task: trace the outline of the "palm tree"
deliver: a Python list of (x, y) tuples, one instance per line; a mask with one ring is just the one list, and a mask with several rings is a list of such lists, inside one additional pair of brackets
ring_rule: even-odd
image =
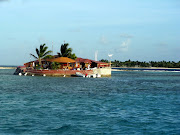
[(36, 56), (32, 54), (29, 54), (32, 56), (37, 59), (38, 59), (40, 66), (41, 68), (42, 66), (42, 64), (41, 59), (42, 59), (46, 56), (52, 52), (53, 51), (47, 51), (48, 47), (44, 44), (41, 44), (39, 50), (37, 47), (36, 50), (37, 56)]
[(72, 55), (72, 48), (68, 48), (69, 44), (67, 43), (63, 43), (65, 44), (62, 44), (60, 49), (60, 53), (57, 53), (59, 57), (68, 57), (74, 59), (76, 59), (77, 58), (75, 54), (73, 53)]

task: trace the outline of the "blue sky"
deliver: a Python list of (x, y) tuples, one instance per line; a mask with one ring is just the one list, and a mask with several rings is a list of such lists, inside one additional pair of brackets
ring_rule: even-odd
[(117, 60), (124, 61), (129, 59), (143, 61), (159, 61), (163, 60), (170, 61), (180, 61), (180, 0), (97, 0), (70, 0), (66, 1), (62, 0), (0, 0), (0, 41), (1, 51), (0, 56), (1, 58), (0, 65), (24, 65), (22, 64), (30, 60), (30, 53), (35, 54), (35, 48), (44, 43), (51, 49), (53, 44), (53, 48), (54, 54), (60, 51), (60, 46), (64, 41), (68, 42), (73, 49), (73, 52), (79, 57), (94, 59), (94, 54), (97, 49), (98, 51), (98, 59), (108, 59), (108, 54), (113, 54), (112, 60)]

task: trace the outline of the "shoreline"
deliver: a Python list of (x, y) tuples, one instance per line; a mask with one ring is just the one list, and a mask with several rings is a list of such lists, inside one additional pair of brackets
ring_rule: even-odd
[(159, 67), (111, 67), (111, 69), (128, 69), (126, 68), (131, 69), (174, 69), (177, 70), (175, 69), (179, 70), (180, 68), (173, 68)]
[[(113, 70), (126, 69), (124, 70), (129, 69), (147, 69), (148, 70), (149, 69), (151, 70), (156, 69), (154, 70), (159, 69), (163, 69), (161, 70), (165, 69), (163, 70), (168, 69), (180, 70), (180, 68), (173, 68), (159, 67), (111, 67), (112, 71)], [(0, 66), (0, 69), (15, 69), (18, 67), (10, 67), (12, 66), (8, 67)]]
[(113, 67), (112, 66), (111, 71), (178, 71), (179, 73), (180, 69), (180, 68), (172, 68), (158, 67)]
[(16, 69), (18, 67), (0, 67), (0, 69)]

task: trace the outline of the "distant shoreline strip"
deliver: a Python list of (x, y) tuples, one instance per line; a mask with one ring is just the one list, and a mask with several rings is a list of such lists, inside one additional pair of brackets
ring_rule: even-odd
[[(126, 67), (112, 67), (112, 71), (122, 71), (131, 70), (129, 71), (133, 70), (137, 70), (144, 71), (142, 70), (153, 71), (153, 70), (160, 71), (180, 71), (180, 68), (165, 68), (161, 67), (163, 68), (153, 67), (149, 68), (145, 68), (141, 67), (143, 68), (135, 67), (128, 67), (130, 68)], [(15, 69), (18, 67), (0, 67), (0, 69)]]
[(0, 69), (16, 69), (16, 67), (0, 67)]
[(124, 68), (120, 67), (112, 67), (112, 71), (180, 71), (180, 68), (162, 68), (164, 67), (160, 68), (156, 67), (148, 68), (142, 68), (144, 67), (140, 68), (135, 68), (137, 67), (131, 68), (133, 67), (129, 68), (126, 68), (122, 67)]

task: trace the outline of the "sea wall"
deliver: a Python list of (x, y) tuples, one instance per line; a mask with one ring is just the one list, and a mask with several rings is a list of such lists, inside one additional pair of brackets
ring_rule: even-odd
[(17, 67), (17, 68), (14, 74), (17, 75), (20, 73), (23, 75), (25, 74), (28, 75), (36, 75), (43, 76), (41, 75), (54, 76), (65, 76), (63, 75), (70, 76), (75, 76), (77, 71), (78, 72), (79, 72), (85, 75), (100, 74), (102, 76), (111, 76), (111, 68), (109, 67), (100, 68), (96, 68), (89, 70), (51, 70), (41, 69), (43, 70), (39, 69), (41, 70), (33, 69), (25, 69), (22, 67)]
[(100, 74), (102, 76), (111, 76), (111, 68), (110, 67), (107, 67), (103, 68), (97, 68), (93, 69), (93, 73), (96, 74)]
[(62, 76), (66, 75), (67, 76), (71, 76), (76, 75), (76, 72), (79, 72), (83, 74), (88, 74), (88, 75), (93, 73), (93, 70), (79, 70), (81, 71), (75, 70), (27, 70), (27, 74), (30, 75), (41, 75), (39, 76), (46, 74), (44, 75), (51, 76)]

